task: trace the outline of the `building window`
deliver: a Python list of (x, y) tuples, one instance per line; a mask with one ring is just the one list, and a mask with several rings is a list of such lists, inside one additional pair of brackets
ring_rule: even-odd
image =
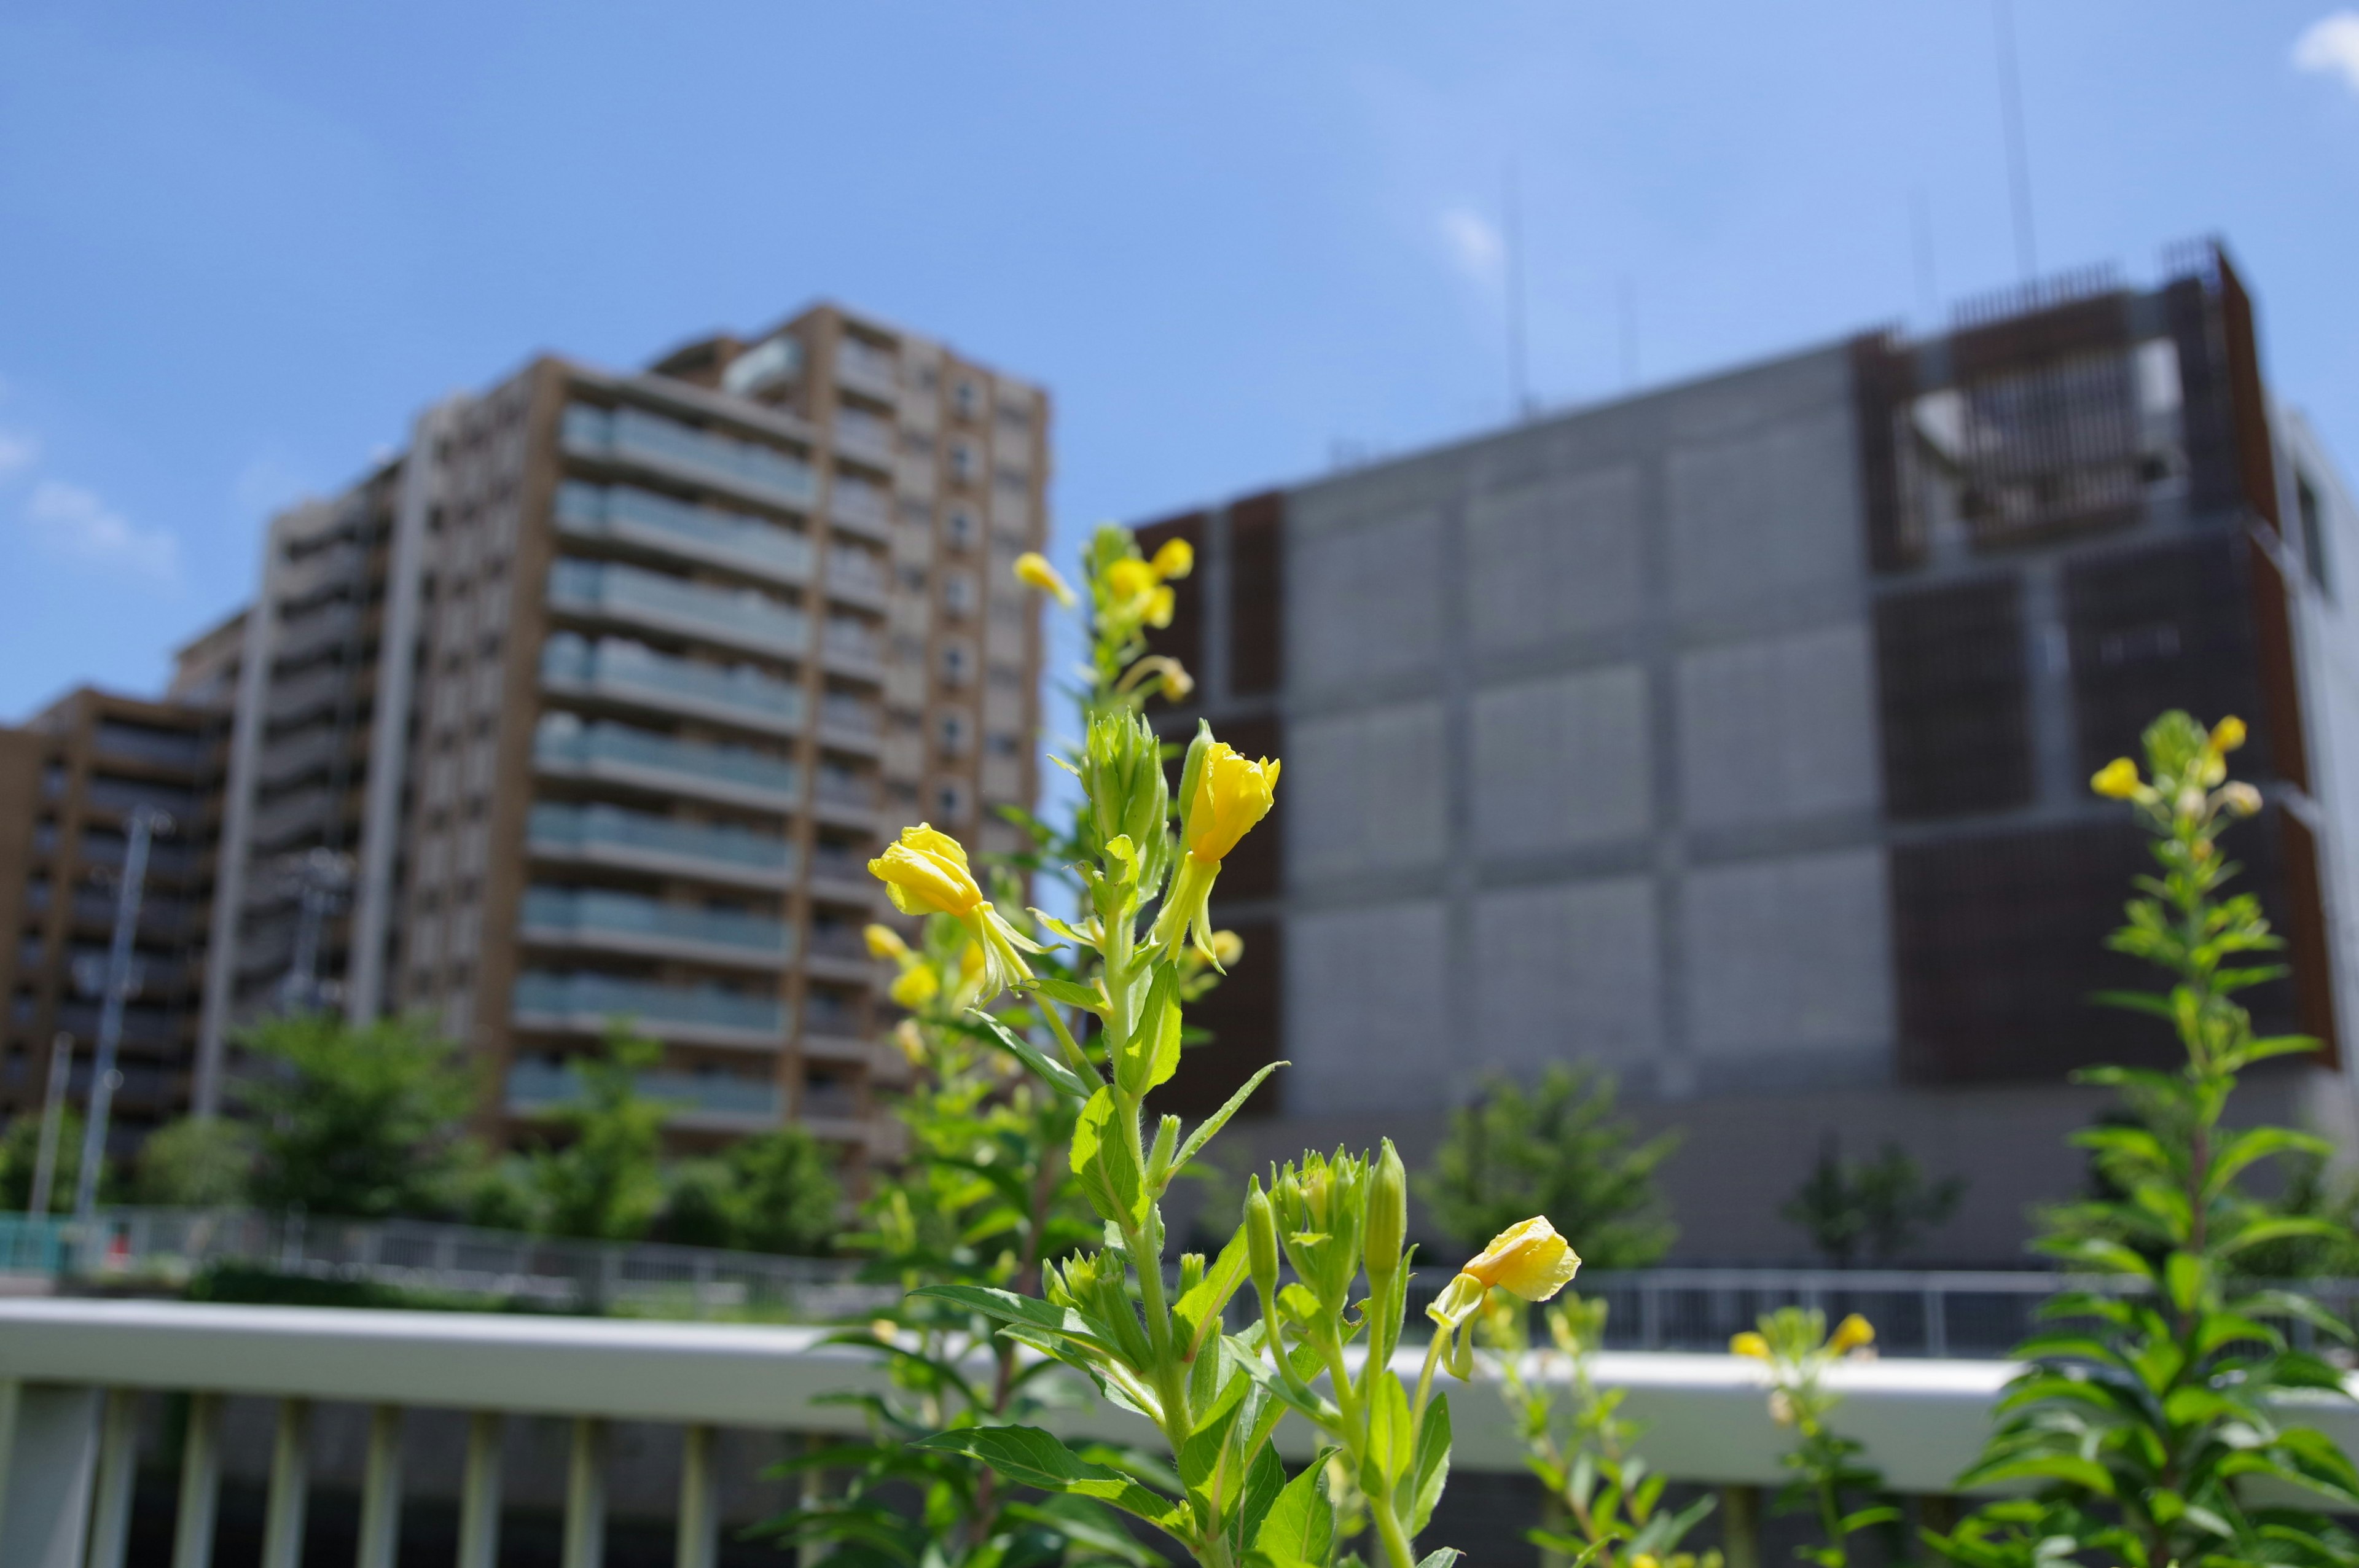
[(952, 391), (952, 404), (958, 414), (963, 418), (973, 419), (979, 416), (983, 402), (982, 390), (978, 383), (972, 379), (962, 377), (954, 384)]
[(1021, 690), (1024, 685), (1024, 675), (1017, 667), (1003, 664), (994, 664), (989, 672), (989, 681), (995, 687), (1002, 689)]
[(938, 725), (940, 745), (945, 754), (954, 757), (962, 754), (966, 746), (969, 722), (964, 715), (952, 712), (940, 715)]
[(955, 782), (945, 782), (938, 785), (936, 792), (936, 806), (938, 814), (942, 820), (956, 822), (964, 820), (967, 810), (967, 795), (964, 786)]
[(963, 438), (956, 438), (951, 443), (949, 450), (949, 468), (953, 478), (963, 482), (971, 482), (978, 477), (980, 464), (976, 449), (973, 442)]
[(962, 506), (951, 508), (945, 521), (946, 538), (952, 546), (962, 550), (973, 548), (979, 530), (976, 515), (971, 508)]
[(995, 731), (988, 738), (987, 744), (990, 751), (995, 756), (1012, 758), (1019, 755), (1022, 748), (1021, 738), (1011, 732)]
[(2296, 474), (2296, 498), (2304, 558), (2310, 574), (2321, 593), (2332, 597), (2323, 509), (2318, 492), (2307, 475)]
[(927, 573), (923, 568), (912, 565), (903, 565), (898, 569), (900, 581), (903, 588), (912, 592), (922, 593), (927, 586)]
[(965, 615), (973, 611), (975, 600), (975, 584), (972, 574), (962, 571), (953, 571), (946, 574), (943, 583), (942, 598), (945, 607), (953, 614)]
[(942, 679), (948, 684), (955, 686), (963, 685), (969, 677), (971, 660), (968, 650), (962, 645), (954, 643), (945, 645), (940, 652), (940, 667)]

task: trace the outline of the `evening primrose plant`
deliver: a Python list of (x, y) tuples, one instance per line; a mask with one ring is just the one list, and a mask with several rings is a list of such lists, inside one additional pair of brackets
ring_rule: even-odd
[[(1447, 1547), (1420, 1557), (1414, 1543), (1442, 1493), (1451, 1442), (1448, 1399), (1435, 1374), (1471, 1369), (1466, 1326), (1493, 1289), (1543, 1301), (1570, 1280), (1580, 1260), (1542, 1217), (1515, 1225), (1459, 1271), (1430, 1311), (1435, 1329), (1413, 1380), (1395, 1372), (1409, 1278), (1407, 1174), (1397, 1152), (1310, 1153), (1249, 1184), (1238, 1228), (1218, 1254), (1168, 1257), (1162, 1198), (1272, 1071), (1266, 1065), (1195, 1128), (1169, 1114), (1147, 1121), (1145, 1100), (1182, 1068), (1183, 1004), (1240, 954), (1211, 924), (1210, 900), (1224, 861), (1274, 806), (1279, 762), (1245, 757), (1201, 724), (1170, 788), (1165, 746), (1140, 709), (1147, 695), (1188, 690), (1187, 672), (1147, 646), (1147, 633), (1171, 621), (1172, 583), (1193, 566), (1184, 543), (1145, 556), (1125, 529), (1097, 534), (1084, 557), (1092, 661), (1080, 701), (1086, 725), (1069, 766), (1082, 785), (1074, 831), (1053, 841), (1079, 891), (1071, 919), (1032, 910), (1035, 932), (1060, 939), (1057, 973), (984, 896), (955, 839), (920, 824), (870, 864), (903, 913), (952, 922), (984, 956), (964, 1019), (1072, 1113), (1069, 1168), (1102, 1229), (1096, 1242), (1045, 1264), (1037, 1292), (996, 1284), (927, 1283), (912, 1295), (995, 1321), (1002, 1339), (1082, 1374), (1103, 1397), (1144, 1417), (1161, 1436), (1169, 1462), (1148, 1465), (1079, 1452), (1039, 1427), (1013, 1422), (952, 1426), (912, 1446), (978, 1459), (1006, 1485), (1103, 1503), (1148, 1522), (1212, 1568), (1323, 1568), (1341, 1561), (1349, 1519), (1364, 1516), (1384, 1568), (1443, 1568), (1460, 1555)], [(1321, 1444), (1318, 1459), (1289, 1478), (1272, 1438), (1289, 1411), (1310, 1423)], [(1019, 579), (1079, 609), (1083, 596), (1037, 557), (1017, 563)], [(1243, 1334), (1227, 1333), (1223, 1314), (1249, 1284), (1259, 1313)], [(990, 1011), (1006, 994), (1029, 1009), (1028, 1020)]]

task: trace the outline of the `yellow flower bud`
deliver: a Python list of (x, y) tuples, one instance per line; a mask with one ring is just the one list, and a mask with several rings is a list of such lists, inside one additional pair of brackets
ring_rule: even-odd
[(933, 1000), (940, 990), (940, 979), (933, 967), (918, 963), (904, 970), (891, 984), (888, 994), (897, 1006), (915, 1011)]
[(1157, 629), (1168, 628), (1173, 620), (1176, 605), (1176, 592), (1169, 587), (1158, 586), (1148, 594), (1143, 618), (1147, 624)]
[(1187, 852), (1197, 860), (1213, 864), (1226, 858), (1241, 838), (1270, 811), (1281, 762), (1268, 759), (1251, 762), (1224, 742), (1213, 742), (1205, 754), (1192, 797), (1187, 804), (1184, 829)]
[(1119, 605), (1128, 606), (1146, 598), (1158, 587), (1157, 576), (1150, 563), (1136, 558), (1122, 558), (1110, 563), (1104, 573), (1104, 582), (1109, 596)]
[(1768, 1400), (1768, 1411), (1774, 1422), (1780, 1426), (1792, 1426), (1797, 1422), (1797, 1408), (1791, 1395), (1787, 1390), (1781, 1388), (1771, 1390)]
[(1037, 552), (1025, 552), (1014, 562), (1014, 576), (1027, 585), (1050, 594), (1063, 606), (1070, 608), (1075, 603), (1075, 595), (1071, 588), (1044, 556)]
[(898, 1325), (888, 1318), (879, 1317), (873, 1319), (869, 1326), (872, 1336), (879, 1341), (888, 1345), (895, 1343), (898, 1334)]
[(2234, 716), (2222, 718), (2210, 733), (2210, 747), (2216, 752), (2224, 753), (2237, 749), (2244, 745), (2247, 737), (2246, 726), (2241, 719)]
[(886, 883), (894, 907), (908, 914), (945, 914), (962, 918), (970, 915), (984, 903), (983, 894), (971, 871), (966, 852), (955, 839), (923, 824), (903, 829), (898, 841), (867, 864), (871, 873)]
[(1854, 1313), (1845, 1316), (1839, 1324), (1828, 1342), (1828, 1349), (1832, 1354), (1842, 1355), (1873, 1344), (1876, 1335), (1871, 1324), (1861, 1314)]
[(1745, 1331), (1734, 1336), (1730, 1342), (1730, 1354), (1766, 1360), (1769, 1358), (1771, 1352), (1766, 1337), (1758, 1332)]
[(1168, 540), (1157, 549), (1149, 563), (1159, 579), (1171, 579), (1185, 578), (1191, 572), (1194, 559), (1192, 546), (1186, 539), (1175, 537)]
[(1169, 661), (1167, 666), (1161, 672), (1159, 685), (1161, 696), (1168, 701), (1176, 703), (1182, 701), (1193, 691), (1196, 683), (1188, 671), (1176, 661)]
[(1244, 941), (1234, 931), (1224, 929), (1212, 933), (1210, 943), (1215, 961), (1224, 969), (1241, 960), (1245, 948)]
[(2114, 760), (2092, 777), (2091, 786), (2097, 795), (2110, 798), (2127, 799), (2135, 797), (2142, 786), (2136, 765), (2130, 758), (2121, 757)]
[(909, 957), (909, 949), (901, 935), (891, 927), (873, 922), (864, 928), (863, 936), (871, 957), (879, 959), (900, 959)]
[(2217, 794), (2222, 807), (2236, 816), (2248, 817), (2257, 814), (2263, 807), (2263, 798), (2257, 788), (2247, 783), (2239, 781), (2226, 784)]
[(1527, 1302), (1543, 1302), (1554, 1296), (1576, 1273), (1582, 1260), (1545, 1218), (1538, 1217), (1523, 1221), (1495, 1237), (1483, 1252), (1465, 1265), (1460, 1272), (1484, 1285), (1503, 1288)]
[(894, 1040), (909, 1065), (915, 1066), (923, 1064), (926, 1053), (924, 1038), (914, 1019), (903, 1019), (894, 1031)]

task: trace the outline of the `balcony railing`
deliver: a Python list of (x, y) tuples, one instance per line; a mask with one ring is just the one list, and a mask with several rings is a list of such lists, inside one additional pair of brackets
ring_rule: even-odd
[[(783, 1098), (775, 1079), (674, 1072), (648, 1071), (633, 1076), (639, 1094), (667, 1103), (676, 1119), (702, 1118), (736, 1124), (777, 1125), (781, 1120)], [(531, 1113), (549, 1111), (578, 1101), (583, 1094), (582, 1079), (575, 1068), (536, 1061), (523, 1061), (510, 1067), (506, 1083), (506, 1102), (511, 1110)]]
[(885, 537), (890, 522), (887, 494), (882, 486), (839, 473), (833, 485), (828, 510), (832, 520), (843, 528), (872, 537)]
[(536, 739), (535, 762), (543, 771), (604, 778), (656, 789), (675, 790), (780, 809), (792, 806), (798, 798), (799, 775), (793, 763), (750, 749), (682, 741), (628, 726), (602, 720), (584, 724), (567, 714), (545, 715)]
[(94, 750), (100, 757), (116, 756), (169, 767), (195, 768), (203, 762), (207, 744), (200, 734), (162, 730), (103, 719), (98, 727)]
[(838, 341), (835, 364), (837, 379), (842, 384), (889, 401), (897, 393), (896, 356), (889, 351), (877, 348), (848, 338)]
[(549, 602), (562, 609), (628, 621), (679, 634), (790, 656), (808, 651), (810, 624), (802, 612), (751, 588), (732, 592), (623, 565), (560, 557), (551, 568), (548, 587)]
[(526, 937), (544, 942), (572, 940), (592, 945), (652, 950), (713, 953), (771, 966), (783, 965), (790, 947), (787, 927), (778, 920), (734, 912), (687, 908), (610, 889), (528, 888), (522, 902), (521, 926)]
[(836, 448), (841, 452), (881, 465), (890, 462), (893, 446), (893, 428), (888, 422), (877, 416), (856, 409), (840, 408), (836, 415), (834, 431)]
[(535, 804), (528, 817), (527, 837), (530, 847), (544, 853), (661, 870), (676, 870), (774, 886), (788, 879), (793, 864), (793, 848), (784, 840), (741, 828), (691, 823), (603, 804), (578, 806), (557, 803)]
[(660, 654), (642, 643), (621, 638), (589, 639), (561, 632), (545, 644), (540, 667), (545, 687), (603, 696), (783, 733), (799, 729), (805, 713), (802, 689), (745, 665), (723, 666)]
[(810, 505), (816, 488), (809, 463), (768, 446), (701, 430), (636, 407), (611, 411), (578, 405), (567, 408), (561, 438), (568, 450), (585, 456), (626, 461), (720, 485), (762, 501), (799, 507)]
[(602, 1033), (613, 1019), (628, 1019), (649, 1033), (661, 1037), (777, 1049), (786, 1033), (783, 1004), (776, 996), (728, 990), (717, 986), (679, 987), (588, 972), (567, 974), (528, 971), (517, 977), (512, 997), (513, 1019), (521, 1026)]
[(603, 486), (583, 481), (568, 481), (559, 492), (554, 513), (560, 531), (579, 536), (607, 537), (796, 583), (809, 580), (813, 557), (808, 541), (799, 534), (748, 515), (690, 504), (630, 486)]

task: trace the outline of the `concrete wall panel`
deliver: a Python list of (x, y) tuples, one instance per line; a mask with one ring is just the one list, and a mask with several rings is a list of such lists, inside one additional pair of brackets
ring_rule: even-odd
[(1632, 665), (1492, 688), (1477, 694), (1473, 701), (1474, 838), (1479, 849), (1487, 856), (1530, 849), (1560, 849), (1636, 837), (1650, 827), (1652, 794), (1645, 672)]
[(1443, 969), (1445, 910), (1438, 901), (1298, 914), (1289, 924), (1287, 943), (1287, 1057), (1294, 1065), (1280, 1072), (1281, 1099), (1288, 1117), (1311, 1117), (1392, 1111), (1430, 1104), (1458, 1045), (1447, 1034)]
[(1679, 661), (1678, 697), (1681, 782), (1687, 821), (1697, 827), (1728, 827), (1875, 808), (1880, 798), (1873, 667), (1868, 632), (1864, 622), (1690, 652)]
[(1625, 464), (1598, 470), (1550, 477), (1477, 497), (1467, 515), (1469, 628), (1477, 652), (1506, 651), (1565, 636), (1616, 629), (1636, 620), (1643, 604), (1637, 469)]
[(1343, 715), (1299, 724), (1290, 732), (1281, 787), (1287, 791), (1288, 876), (1298, 889), (1341, 876), (1412, 871), (1440, 863), (1445, 849), (1441, 707), (1425, 702)]
[(1894, 1027), (1887, 946), (1886, 877), (1883, 852), (1866, 849), (1823, 855), (1783, 858), (1692, 870), (1686, 881), (1682, 919), (1691, 1043), (1700, 1058), (1859, 1055), (1865, 1062), (1886, 1056)]
[(1288, 681), (1295, 689), (1317, 692), (1350, 688), (1367, 680), (1423, 670), (1438, 662), (1440, 640), (1440, 520), (1433, 512), (1418, 510), (1340, 521), (1328, 528), (1293, 532), (1287, 574)]
[(1787, 591), (1855, 582), (1863, 573), (1862, 546), (1850, 421), (1846, 411), (1836, 406), (1716, 442), (1675, 449), (1668, 460), (1668, 485), (1675, 601), (1682, 611), (1707, 610)]
[(1588, 1058), (1625, 1073), (1660, 1046), (1655, 890), (1651, 877), (1629, 877), (1492, 892), (1477, 901), (1474, 920), (1480, 1067), (1531, 1078), (1549, 1064)]

